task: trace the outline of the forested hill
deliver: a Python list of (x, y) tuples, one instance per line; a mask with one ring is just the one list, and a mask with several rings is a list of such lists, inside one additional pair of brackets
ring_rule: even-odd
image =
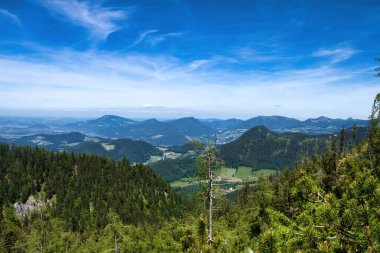
[(143, 163), (150, 159), (151, 156), (161, 156), (163, 152), (147, 142), (128, 139), (113, 139), (90, 136), (77, 132), (72, 132), (70, 133), (48, 134), (40, 134), (25, 136), (15, 140), (9, 141), (18, 145), (37, 146), (41, 146), (48, 150), (57, 151), (73, 151), (79, 153), (85, 153), (106, 156), (113, 159), (119, 160), (126, 157), (129, 161)]
[(341, 133), (322, 135), (309, 135), (298, 133), (278, 133), (272, 132), (265, 127), (259, 126), (251, 129), (236, 140), (220, 147), (220, 153), (222, 160), (229, 166), (235, 167), (240, 166), (248, 166), (255, 169), (270, 168), (275, 168), (280, 169), (293, 166), (295, 161), (303, 154), (309, 156), (315, 153), (321, 153), (326, 141), (335, 141), (338, 148), (345, 149), (364, 140), (367, 136), (367, 132), (366, 128), (360, 127), (347, 129), (343, 131), (343, 139)]
[(0, 209), (10, 206), (19, 201), (25, 203), (29, 196), (42, 196), (43, 200), (53, 204), (52, 208), (54, 216), (59, 217), (69, 224), (73, 231), (82, 231), (86, 229), (97, 229), (105, 226), (107, 222), (107, 216), (111, 210), (117, 214), (125, 224), (134, 224), (156, 222), (167, 219), (173, 215), (178, 215), (181, 207), (181, 199), (167, 184), (148, 167), (141, 165), (131, 166), (129, 162), (124, 159), (118, 163), (108, 158), (93, 155), (66, 153), (56, 153), (39, 148), (10, 146), (6, 144), (0, 144)]
[[(311, 157), (314, 153), (321, 154), (326, 147), (326, 141), (335, 141), (335, 149), (340, 150), (340, 141), (343, 141), (342, 149), (346, 150), (356, 144), (360, 143), (367, 138), (367, 128), (359, 127), (355, 130), (351, 128), (344, 130), (344, 139), (341, 138), (341, 133), (320, 135), (308, 135), (300, 133), (276, 133), (269, 130), (266, 127), (260, 126), (252, 128), (235, 141), (220, 146), (219, 150), (219, 154), (226, 166), (231, 167), (247, 166), (253, 168), (253, 170), (266, 169), (281, 169), (293, 167), (295, 162), (303, 156), (307, 157)], [(193, 156), (186, 156), (181, 158), (170, 160), (162, 160), (149, 165), (163, 178), (168, 182), (179, 180), (179, 179), (193, 176), (197, 169), (197, 164)], [(171, 149), (177, 152), (187, 152), (187, 150), (194, 147), (188, 144), (183, 146), (175, 147)]]

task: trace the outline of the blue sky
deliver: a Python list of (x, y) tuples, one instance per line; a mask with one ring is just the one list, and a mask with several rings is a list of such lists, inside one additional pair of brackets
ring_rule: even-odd
[(0, 4), (0, 115), (98, 116), (111, 113), (129, 117), (165, 117), (194, 116), (202, 118), (247, 118), (259, 115), (284, 115), (303, 119), (317, 116), (367, 118), (373, 99), (380, 90), (380, 79), (374, 77), (375, 57), (380, 57), (380, 1), (268, 0), (259, 1), (253, 0), (185, 0), (93, 1), (65, 0), (2, 0)]

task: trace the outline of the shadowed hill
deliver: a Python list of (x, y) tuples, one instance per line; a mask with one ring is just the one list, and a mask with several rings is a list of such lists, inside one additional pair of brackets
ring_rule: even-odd
[(195, 117), (185, 117), (187, 118), (183, 118), (171, 121), (168, 123), (177, 129), (182, 133), (188, 136), (193, 137), (197, 137), (205, 135), (211, 135), (215, 133), (215, 130), (199, 121), (200, 120), (193, 118)]
[[(280, 169), (293, 166), (294, 162), (303, 154), (309, 156), (315, 153), (321, 153), (324, 147), (325, 141), (331, 141), (335, 139), (337, 143), (340, 141), (340, 134), (313, 135), (309, 135), (298, 133), (276, 133), (272, 132), (265, 127), (259, 126), (251, 129), (245, 133), (238, 139), (230, 143), (221, 146), (220, 152), (221, 158), (225, 161), (227, 165), (235, 167), (240, 166), (248, 166), (255, 169), (270, 168)], [(352, 129), (345, 130), (344, 145), (345, 148), (354, 143), (354, 134)], [(357, 141), (363, 141), (366, 137), (366, 128), (358, 128), (357, 137)]]
[(127, 158), (132, 162), (145, 162), (150, 159), (151, 156), (161, 156), (162, 152), (151, 144), (143, 141), (137, 141), (129, 139), (118, 139), (116, 140), (90, 136), (89, 136), (77, 132), (56, 134), (42, 134), (27, 136), (11, 141), (19, 145), (40, 146), (53, 151), (73, 151), (79, 153), (85, 153), (106, 156), (113, 159), (119, 160), (123, 158)]

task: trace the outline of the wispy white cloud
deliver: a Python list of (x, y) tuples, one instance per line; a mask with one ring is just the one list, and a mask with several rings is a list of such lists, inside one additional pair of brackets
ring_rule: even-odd
[(7, 10), (3, 9), (0, 9), (0, 15), (4, 16), (10, 19), (15, 23), (20, 26), (21, 22), (18, 16), (12, 13)]
[(298, 57), (291, 57), (282, 55), (278, 53), (265, 53), (267, 54), (260, 53), (250, 47), (243, 47), (236, 50), (235, 51), (235, 56), (241, 59), (241, 60), (255, 62), (272, 62), (282, 60), (288, 60), (295, 59)]
[(217, 55), (209, 58), (201, 59), (197, 59), (192, 61), (188, 63), (188, 69), (192, 71), (197, 71), (210, 69), (214, 69), (222, 65), (228, 65), (235, 64), (239, 62), (239, 59), (238, 59), (231, 57)]
[(37, 3), (46, 8), (52, 13), (76, 25), (81, 26), (87, 29), (91, 34), (93, 36), (99, 39), (105, 39), (111, 33), (120, 29), (121, 28), (116, 22), (127, 18), (127, 12), (124, 10), (117, 10), (110, 8), (102, 7), (101, 5), (87, 2), (88, 1), (68, 0), (38, 0)]
[(146, 37), (150, 34), (158, 32), (158, 30), (156, 29), (152, 29), (150, 30), (146, 30), (140, 33), (138, 37), (135, 41), (130, 47), (131, 48), (132, 48), (138, 45), (145, 40)]
[[(380, 88), (379, 81), (367, 72), (370, 68), (353, 70), (329, 66), (298, 69), (285, 69), (278, 71), (256, 71), (250, 70), (238, 72), (210, 64), (214, 59), (209, 59), (187, 62), (171, 56), (150, 56), (139, 54), (116, 54), (93, 51), (89, 52), (80, 52), (69, 50), (45, 50), (46, 59), (37, 61), (32, 57), (11, 57), (0, 56), (0, 95), (2, 99), (2, 108), (23, 109), (27, 108), (32, 109), (51, 108), (59, 110), (75, 110), (75, 108), (144, 108), (145, 104), (155, 108), (184, 108), (181, 112), (194, 112), (194, 116), (211, 117), (239, 117), (246, 118), (258, 115), (270, 115), (277, 114), (303, 118), (323, 115), (333, 117), (366, 117), (370, 108), (373, 97)], [(150, 110), (152, 117), (160, 117), (157, 111)], [(200, 66), (209, 64), (206, 68)], [(283, 105), (278, 107), (272, 105)]]
[(171, 37), (179, 37), (183, 35), (183, 33), (181, 32), (174, 32), (172, 33), (167, 33), (159, 34), (155, 36), (152, 36), (147, 40), (150, 45), (154, 46), (162, 42), (168, 38)]
[(322, 48), (312, 54), (314, 55), (312, 56), (321, 57), (330, 57), (332, 63), (337, 63), (346, 60), (350, 58), (357, 53), (358, 53), (358, 51), (348, 47), (345, 48), (327, 49)]
[(198, 59), (200, 60), (195, 60), (190, 63), (189, 66), (191, 70), (195, 70), (198, 69), (203, 66), (210, 64), (212, 61), (209, 59)]

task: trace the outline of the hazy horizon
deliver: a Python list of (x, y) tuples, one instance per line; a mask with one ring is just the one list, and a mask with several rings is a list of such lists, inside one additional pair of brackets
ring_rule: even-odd
[[(97, 119), (98, 118), (109, 115), (121, 117), (139, 121), (150, 119), (164, 120), (170, 120), (189, 117), (193, 117), (200, 120), (219, 120), (236, 119), (247, 120), (256, 117), (264, 116), (262, 117), (280, 116), (297, 119), (303, 121), (309, 119), (315, 119), (321, 117), (325, 117), (333, 119), (350, 119), (348, 118), (363, 120), (368, 120), (368, 116), (363, 118), (350, 116), (346, 117), (332, 117), (324, 115), (305, 117), (298, 117), (290, 115), (268, 114), (254, 114), (244, 117), (230, 116), (232, 117), (210, 117), (206, 114), (189, 113), (181, 114), (160, 112), (160, 113), (148, 111), (143, 112), (139, 111), (132, 112), (127, 110), (122, 111), (114, 110), (92, 110), (59, 111), (61, 112), (53, 111), (27, 111), (23, 110), (17, 111), (10, 110), (5, 113), (0, 110), (0, 118), (24, 118), (39, 119), (37, 118), (46, 119), (62, 119), (85, 120)], [(139, 109), (138, 107), (133, 109)]]

